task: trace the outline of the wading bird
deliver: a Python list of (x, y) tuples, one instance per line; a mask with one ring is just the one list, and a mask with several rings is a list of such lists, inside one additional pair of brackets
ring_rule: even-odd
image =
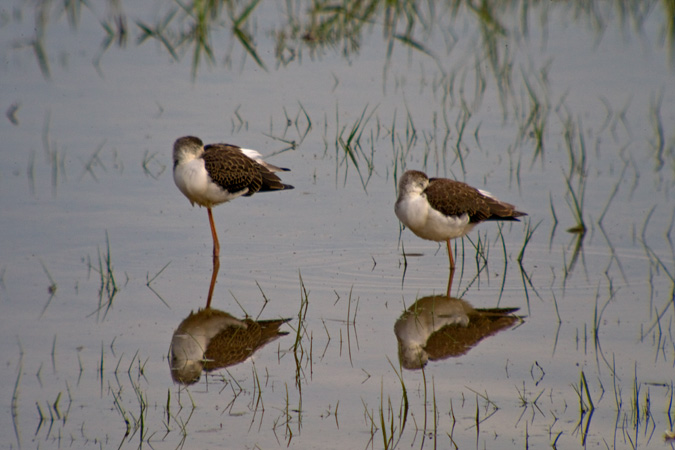
[(241, 196), (250, 196), (258, 192), (293, 189), (293, 186), (283, 184), (275, 172), (290, 170), (277, 167), (265, 162), (257, 151), (226, 144), (211, 144), (204, 146), (199, 137), (185, 136), (176, 140), (173, 149), (173, 167), (174, 181), (181, 192), (188, 198), (192, 205), (197, 204), (207, 209), (213, 240), (213, 256), (218, 259), (220, 248), (211, 208)]
[(500, 201), (488, 192), (474, 188), (465, 183), (444, 178), (429, 178), (423, 172), (411, 170), (404, 173), (399, 181), (399, 192), (395, 207), (395, 213), (401, 222), (420, 238), (439, 242), (446, 241), (450, 266), (447, 294), (449, 297), (455, 265), (450, 246), (450, 240), (464, 236), (478, 224), (484, 221), (518, 221), (519, 217), (527, 214), (517, 211), (513, 205)]

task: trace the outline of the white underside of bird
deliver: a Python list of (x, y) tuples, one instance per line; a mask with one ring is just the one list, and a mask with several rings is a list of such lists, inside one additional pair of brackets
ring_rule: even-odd
[[(191, 153), (184, 153), (182, 163), (177, 165), (174, 171), (174, 181), (179, 189), (190, 201), (192, 205), (196, 204), (210, 208), (216, 205), (224, 203), (244, 195), (248, 193), (248, 187), (236, 192), (230, 192), (217, 185), (210, 177), (206, 169), (204, 160), (198, 155)], [(242, 148), (241, 152), (258, 163), (272, 170), (277, 168), (264, 162), (261, 154), (255, 150)]]
[[(471, 224), (469, 216), (466, 212), (460, 216), (448, 216), (434, 209), (429, 203), (425, 194), (420, 191), (411, 191), (395, 205), (395, 213), (401, 222), (420, 238), (435, 241), (445, 241), (449, 239), (454, 239), (465, 235), (473, 229), (477, 224)], [(481, 190), (477, 190), (482, 194), (488, 197), (494, 198), (489, 192)]]

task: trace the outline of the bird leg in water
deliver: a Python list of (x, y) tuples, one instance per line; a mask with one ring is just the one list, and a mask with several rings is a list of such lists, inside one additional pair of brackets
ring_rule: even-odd
[(210, 308), (212, 298), (216, 281), (220, 266), (219, 257), (214, 255), (213, 260), (213, 267), (211, 280), (207, 298), (206, 309)]
[(450, 297), (451, 288), (454, 275), (455, 267), (454, 260), (452, 254), (450, 242), (450, 238), (446, 241), (447, 245), (447, 249), (449, 257), (449, 276), (447, 290), (447, 297)]
[(219, 258), (219, 253), (220, 247), (214, 222), (211, 208), (207, 208), (208, 215), (213, 239), (213, 254), (214, 258)]

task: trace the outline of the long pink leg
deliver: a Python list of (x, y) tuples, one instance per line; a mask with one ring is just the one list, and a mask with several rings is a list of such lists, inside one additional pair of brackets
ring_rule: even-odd
[(213, 254), (214, 258), (219, 258), (219, 255), (220, 247), (214, 222), (211, 208), (207, 208), (208, 215), (213, 239)]
[(445, 242), (447, 243), (447, 247), (449, 258), (449, 276), (447, 290), (447, 297), (450, 297), (451, 288), (454, 275), (455, 267), (454, 259), (453, 258), (450, 244), (450, 240), (449, 239)]
[(220, 265), (219, 261), (219, 257), (215, 256), (213, 258), (213, 265), (212, 276), (208, 293), (206, 308), (210, 308), (212, 298)]

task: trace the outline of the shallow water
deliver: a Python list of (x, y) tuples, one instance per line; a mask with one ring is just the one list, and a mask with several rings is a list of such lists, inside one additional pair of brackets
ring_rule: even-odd
[[(201, 60), (193, 77), (193, 46), (178, 47), (175, 61), (158, 38), (138, 42), (141, 22), (155, 26), (174, 8), (163, 3), (121, 4), (128, 34), (124, 46), (113, 43), (101, 54), (105, 22), (114, 26), (114, 2), (64, 11), (61, 2), (47, 3), (44, 32), (35, 5), (17, 2), (0, 13), (1, 70), (0, 108), (7, 113), (0, 123), (0, 334), (3, 447), (151, 448), (378, 448), (673, 447), (663, 436), (673, 425), (674, 308), (673, 189), (675, 105), (672, 26), (662, 3), (632, 5), (625, 10), (608, 3), (510, 3), (478, 13), (461, 4), (455, 13), (433, 3), (420, 5), (411, 37), (405, 37), (406, 19), (398, 18), (390, 59), (383, 5), (350, 40), (340, 40), (340, 31), (356, 32), (358, 21), (336, 21), (324, 47), (318, 30), (293, 39), (289, 6), (259, 3), (242, 25), (264, 67), (259, 66), (231, 30), (244, 4), (222, 11), (210, 26), (214, 61)], [(207, 211), (192, 207), (174, 185), (171, 172), (172, 141), (186, 133), (260, 150), (274, 164), (293, 169), (281, 177), (296, 189), (239, 199), (214, 209), (221, 243), (221, 262), (212, 306), (239, 318), (292, 319), (280, 329), (289, 332), (263, 347), (244, 363), (213, 371), (188, 387), (173, 383), (168, 362), (172, 333), (188, 315), (205, 305), (212, 267)], [(488, 222), (459, 242), (453, 294), (477, 308), (516, 307), (522, 321), (479, 342), (464, 355), (431, 360), (421, 371), (401, 368), (394, 324), (418, 299), (444, 293), (448, 274), (445, 248), (401, 230), (393, 211), (396, 177), (406, 168), (456, 178), (492, 193), (529, 214), (526, 220), (501, 227)], [(190, 28), (191, 21), (178, 11), (165, 32), (170, 39)], [(588, 231), (582, 238), (565, 230), (575, 225), (575, 196)], [(308, 4), (291, 4), (296, 24), (309, 24)], [(282, 61), (275, 54), (280, 29), (288, 35)], [(342, 147), (355, 127), (360, 147), (352, 140), (353, 160)], [(35, 42), (41, 35), (48, 71), (38, 61)], [(541, 128), (543, 149), (538, 152), (536, 135)], [(475, 243), (482, 247), (484, 258), (476, 257)]]

